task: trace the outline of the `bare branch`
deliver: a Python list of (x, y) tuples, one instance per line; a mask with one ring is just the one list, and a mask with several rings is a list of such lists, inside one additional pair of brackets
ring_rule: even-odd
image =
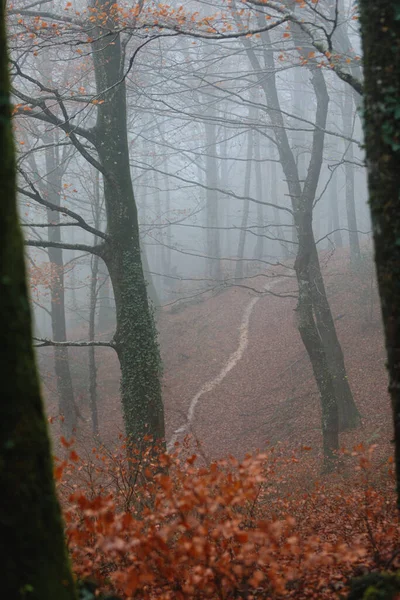
[(104, 245), (91, 246), (83, 244), (77, 244), (62, 242), (53, 242), (42, 240), (25, 240), (25, 245), (32, 247), (43, 248), (58, 248), (68, 250), (72, 250), (84, 252), (94, 254), (103, 257), (104, 251)]
[[(44, 199), (39, 193), (30, 181), (29, 183), (30, 187), (33, 189), (33, 193), (20, 187), (17, 187), (17, 191), (22, 194), (30, 198), (40, 204), (51, 210), (56, 211), (69, 216), (77, 221), (76, 225), (98, 237), (105, 240), (108, 239), (108, 235), (89, 225), (79, 214), (72, 211), (66, 207), (58, 206)], [(53, 226), (50, 222), (47, 226)]]
[(60, 342), (43, 338), (33, 337), (33, 340), (38, 343), (33, 345), (38, 348), (43, 347), (47, 347), (51, 346), (56, 347), (110, 347), (114, 349), (116, 348), (116, 344), (113, 340), (109, 341), (70, 341)]

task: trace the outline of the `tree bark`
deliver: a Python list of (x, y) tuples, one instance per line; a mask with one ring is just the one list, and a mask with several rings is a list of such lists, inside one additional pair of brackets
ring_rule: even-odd
[(62, 519), (55, 491), (50, 447), (31, 339), (31, 319), (25, 273), (22, 237), (18, 222), (16, 198), (16, 166), (12, 134), (10, 93), (5, 25), (5, 4), (3, 0), (0, 4), (0, 196), (0, 345), (2, 376), (2, 387), (0, 409), (0, 535), (3, 545), (1, 590), (4, 598), (22, 600), (28, 597), (34, 600), (77, 600), (65, 545)]
[(400, 0), (361, 0), (360, 4), (365, 84), (364, 90), (364, 122), (366, 155), (367, 159), (369, 196), (375, 251), (375, 258), (385, 335), (389, 381), (389, 391), (392, 404), (394, 428), (395, 456), (395, 467), (397, 479), (397, 502), (400, 509), (400, 213), (399, 209), (400, 195), (400, 14)]
[[(164, 444), (164, 413), (161, 395), (160, 372), (160, 357), (154, 320), (148, 301), (145, 277), (143, 272), (137, 211), (130, 172), (127, 130), (126, 87), (122, 80), (123, 66), (120, 33), (108, 33), (114, 29), (111, 17), (104, 28), (97, 28), (92, 45), (97, 88), (103, 103), (98, 106), (98, 116), (95, 130), (96, 146), (100, 162), (105, 174), (103, 178), (107, 223), (108, 239), (105, 244), (104, 258), (110, 274), (115, 296), (117, 323), (114, 339), (121, 368), (121, 390), (124, 420), (127, 435), (131, 443), (141, 445), (148, 435), (156, 442)], [(100, 0), (95, 3), (106, 15), (112, 3), (108, 0)]]
[(339, 421), (338, 406), (335, 388), (324, 345), (314, 318), (312, 292), (313, 285), (310, 275), (310, 261), (315, 243), (312, 228), (312, 211), (304, 205), (303, 210), (299, 210), (296, 216), (296, 223), (298, 235), (298, 250), (295, 262), (295, 268), (299, 289), (298, 301), (296, 310), (298, 319), (297, 325), (301, 338), (310, 360), (320, 396), (321, 404), (321, 423), (323, 439), (324, 469), (328, 472), (333, 466), (335, 454), (339, 448)]

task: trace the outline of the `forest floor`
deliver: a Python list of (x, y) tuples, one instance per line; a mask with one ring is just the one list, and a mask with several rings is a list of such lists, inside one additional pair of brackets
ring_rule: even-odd
[[(166, 417), (167, 441), (182, 441), (186, 433), (191, 434), (201, 447), (201, 453), (209, 459), (223, 457), (230, 454), (240, 458), (267, 445), (287, 444), (292, 448), (310, 446), (318, 456), (321, 448), (320, 408), (319, 399), (311, 368), (296, 328), (295, 299), (279, 297), (270, 293), (257, 294), (249, 289), (233, 287), (192, 305), (164, 309), (159, 319), (160, 344), (164, 368), (163, 389)], [(351, 272), (346, 251), (338, 250), (334, 253), (321, 253), (325, 281), (340, 341), (343, 349), (349, 379), (356, 403), (362, 416), (362, 428), (341, 435), (342, 446), (350, 447), (361, 442), (383, 444), (387, 449), (391, 434), (390, 405), (386, 390), (387, 380), (384, 363), (385, 357), (377, 293), (373, 283), (373, 264), (367, 260), (357, 272)], [(99, 409), (101, 437), (106, 444), (112, 443), (123, 430), (118, 391), (119, 370), (114, 352), (107, 349), (98, 349)], [(274, 294), (286, 294), (296, 288), (292, 279), (258, 277), (244, 281), (244, 285), (261, 291), (267, 285)], [(85, 350), (73, 350), (72, 364), (85, 364)], [(90, 420), (83, 389), (79, 402), (83, 417)], [(56, 414), (56, 404), (49, 402), (49, 414)], [(80, 422), (80, 430), (89, 429), (90, 425)]]

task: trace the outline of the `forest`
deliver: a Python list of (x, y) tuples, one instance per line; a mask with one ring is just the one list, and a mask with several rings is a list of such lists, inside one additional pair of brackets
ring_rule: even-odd
[(0, 354), (2, 381), (0, 412), (0, 540), (2, 560), (1, 598), (12, 600), (276, 600), (284, 599), (399, 600), (400, 589), (400, 0), (170, 0), (169, 5), (153, 0), (0, 0)]

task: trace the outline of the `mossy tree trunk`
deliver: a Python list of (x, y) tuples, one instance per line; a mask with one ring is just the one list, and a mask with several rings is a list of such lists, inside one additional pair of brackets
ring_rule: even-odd
[(22, 237), (18, 221), (16, 203), (16, 174), (11, 122), (11, 112), (5, 26), (5, 1), (1, 0), (0, 7), (0, 233), (0, 342), (2, 387), (0, 410), (0, 537), (5, 550), (2, 557), (1, 596), (8, 599), (56, 600), (72, 600), (76, 597), (64, 540), (63, 527), (60, 510), (56, 497), (49, 440), (43, 409), (31, 339), (31, 320), (25, 274)]
[(392, 403), (394, 426), (395, 462), (397, 481), (398, 505), (400, 509), (400, 0), (360, 0), (361, 26), (364, 59), (364, 120), (365, 140), (368, 174), (369, 198), (373, 228), (377, 274), (384, 326), (389, 377), (389, 389)]
[[(133, 189), (130, 169), (127, 126), (126, 87), (123, 77), (124, 65), (120, 36), (118, 32), (112, 33), (113, 23), (111, 16), (103, 28), (98, 26), (92, 45), (97, 88), (100, 92), (104, 90), (99, 103), (95, 131), (95, 145), (103, 171), (104, 195), (107, 218), (107, 231), (108, 235), (102, 255), (109, 271), (115, 296), (117, 324), (114, 340), (121, 367), (121, 392), (126, 433), (132, 442), (141, 444), (148, 434), (156, 443), (163, 443), (165, 435), (164, 426), (164, 413), (161, 395), (160, 372), (160, 359), (154, 320), (149, 303), (142, 263), (137, 209)], [(106, 0), (96, 1), (96, 8), (110, 14), (112, 2)]]

